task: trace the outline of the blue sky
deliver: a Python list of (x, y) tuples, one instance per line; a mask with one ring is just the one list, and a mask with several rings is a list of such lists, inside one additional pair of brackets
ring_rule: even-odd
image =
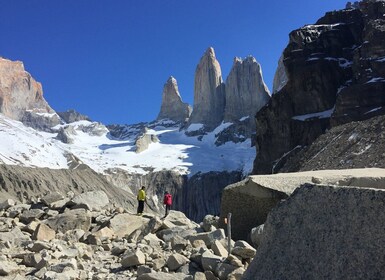
[(268, 1), (252, 0), (136, 0), (0, 0), (0, 56), (13, 60), (22, 60), (26, 69), (37, 80), (43, 84), (44, 96), (55, 111), (74, 109), (87, 115), (93, 120), (109, 124), (128, 124), (154, 120), (159, 112), (164, 84), (171, 75), (177, 79), (183, 101), (193, 105), (193, 88), (195, 69), (205, 50), (210, 46), (214, 47), (225, 80), (231, 68), (234, 57), (254, 56), (261, 64), (265, 81), (270, 90), (279, 57), (287, 43), (289, 32), (306, 24), (312, 24), (327, 11), (345, 8), (346, 0), (272, 0)]

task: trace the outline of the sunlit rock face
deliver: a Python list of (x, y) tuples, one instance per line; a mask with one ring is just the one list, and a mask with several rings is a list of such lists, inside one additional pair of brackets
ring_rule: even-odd
[[(45, 128), (59, 123), (59, 118), (54, 111), (48, 104), (43, 97), (42, 85), (38, 82), (35, 81), (29, 73), (25, 71), (23, 63), (19, 61), (13, 61), (2, 58), (0, 58), (0, 113), (1, 113), (10, 118), (21, 121), (30, 126), (34, 127), (34, 123), (39, 123), (39, 128)], [(44, 126), (45, 119), (50, 123)]]
[(220, 64), (216, 59), (214, 49), (210, 47), (206, 51), (199, 63), (196, 69), (194, 87), (194, 100), (193, 111), (190, 117), (189, 123), (199, 123), (204, 124), (206, 128), (213, 129), (223, 121), (225, 102), (225, 93)]
[(307, 25), (290, 33), (289, 42), (283, 53), (282, 63), (288, 80), (273, 96), (266, 107), (262, 108), (256, 115), (256, 143), (258, 154), (254, 163), (253, 174), (260, 174), (278, 172), (279, 168), (289, 157), (310, 144), (319, 136), (331, 127), (354, 121), (364, 120), (385, 113), (385, 48), (383, 43), (385, 39), (385, 1), (361, 1), (358, 6), (352, 6), (347, 9), (327, 13), (313, 25)]
[(236, 121), (246, 116), (254, 117), (256, 113), (267, 103), (270, 98), (269, 91), (263, 80), (261, 67), (254, 57), (249, 56), (245, 59), (235, 58), (232, 68), (229, 75), (226, 80), (226, 103), (224, 116), (224, 120), (230, 122)]
[(0, 112), (9, 117), (16, 120), (21, 120), (26, 110), (31, 110), (43, 113), (54, 113), (43, 97), (43, 93), (41, 84), (35, 81), (29, 73), (25, 71), (23, 63), (19, 61), (11, 61), (0, 57)]
[(163, 89), (161, 109), (157, 118), (158, 120), (163, 119), (169, 119), (178, 122), (183, 122), (190, 116), (192, 108), (186, 103), (183, 103), (178, 88), (177, 81), (174, 77), (170, 77), (165, 84)]

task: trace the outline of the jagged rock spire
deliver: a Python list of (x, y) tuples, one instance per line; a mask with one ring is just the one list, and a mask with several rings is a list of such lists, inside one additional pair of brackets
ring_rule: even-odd
[(163, 90), (162, 99), (161, 109), (157, 118), (158, 119), (170, 119), (174, 121), (184, 121), (190, 117), (191, 111), (191, 107), (187, 103), (183, 103), (178, 89), (177, 80), (171, 76), (167, 81), (164, 86)]
[(196, 69), (194, 87), (194, 100), (193, 111), (190, 118), (189, 123), (200, 123), (205, 125), (209, 129), (213, 128), (222, 122), (223, 118), (225, 102), (225, 94), (220, 65), (215, 56), (214, 48), (209, 47), (204, 54), (199, 63)]
[(263, 80), (261, 67), (254, 57), (250, 56), (245, 59), (235, 58), (232, 68), (229, 75), (226, 80), (226, 103), (224, 119), (226, 121), (236, 121), (243, 117), (248, 116), (252, 117), (267, 103), (270, 98), (270, 94), (268, 89)]

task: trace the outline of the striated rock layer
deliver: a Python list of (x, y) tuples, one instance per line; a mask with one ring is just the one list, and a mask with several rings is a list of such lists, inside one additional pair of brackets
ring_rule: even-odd
[(277, 206), (270, 214), (265, 224), (261, 245), (259, 246), (255, 257), (242, 279), (246, 280), (257, 279), (382, 279), (384, 275), (385, 256), (383, 252), (385, 241), (383, 233), (385, 225), (385, 190), (334, 186), (319, 186), (308, 184), (295, 191), (291, 197)]
[(256, 138), (258, 154), (254, 163), (253, 174), (273, 173), (279, 171), (278, 161), (283, 162), (285, 158), (305, 146), (311, 143), (328, 128), (352, 121), (368, 119), (373, 116), (385, 114), (385, 66), (384, 62), (385, 50), (383, 43), (385, 39), (385, 1), (364, 1), (359, 4), (359, 9), (348, 9), (328, 13), (313, 25), (308, 25), (290, 33), (290, 41), (283, 54), (283, 62), (288, 80), (284, 87), (273, 95), (267, 106), (261, 109), (256, 116), (257, 137)]
[(196, 69), (194, 87), (194, 100), (193, 111), (190, 117), (189, 123), (197, 123), (204, 124), (209, 129), (215, 128), (219, 124), (222, 122), (224, 114), (225, 102), (225, 92), (220, 65), (215, 56), (214, 49), (210, 47), (206, 51), (199, 63)]
[(236, 121), (244, 117), (254, 117), (256, 113), (267, 103), (270, 98), (269, 91), (263, 80), (261, 66), (254, 58), (250, 56), (243, 60), (239, 58), (235, 58), (232, 68), (229, 75), (226, 80), (226, 103), (224, 115), (224, 121), (229, 122)]
[(163, 119), (169, 119), (178, 122), (182, 122), (186, 121), (189, 117), (191, 113), (191, 107), (187, 103), (183, 103), (178, 89), (177, 81), (174, 77), (170, 77), (164, 86), (162, 97), (162, 101), (161, 108), (159, 114), (157, 118), (158, 120)]

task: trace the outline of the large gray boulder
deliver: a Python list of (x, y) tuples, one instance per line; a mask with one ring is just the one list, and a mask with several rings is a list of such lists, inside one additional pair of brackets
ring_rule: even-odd
[(81, 229), (85, 231), (89, 230), (91, 226), (91, 216), (89, 212), (83, 209), (74, 209), (58, 215), (54, 217), (47, 219), (45, 223), (51, 228), (55, 230), (56, 232), (60, 232), (64, 233), (70, 230), (77, 229)]
[(186, 121), (189, 117), (191, 113), (192, 109), (187, 103), (183, 103), (178, 89), (177, 80), (171, 76), (167, 81), (163, 88), (162, 101), (161, 108), (157, 118), (158, 120), (165, 119), (169, 119), (178, 122), (182, 122)]
[(235, 58), (232, 68), (229, 75), (226, 80), (226, 103), (224, 115), (224, 122), (232, 122), (237, 121), (244, 117), (249, 117), (254, 118), (255, 114), (269, 101), (270, 97), (269, 91), (263, 80), (261, 67), (254, 57), (250, 56), (245, 59)]
[(214, 48), (210, 47), (206, 51), (199, 63), (196, 69), (194, 87), (194, 99), (193, 110), (189, 120), (189, 124), (196, 123), (202, 124), (209, 129), (213, 129), (222, 122), (224, 114), (225, 102), (225, 94), (220, 65), (215, 56)]
[(283, 199), (285, 199), (291, 195), (295, 189), (306, 183), (329, 184), (336, 184), (344, 186), (371, 187), (375, 187), (379, 188), (385, 186), (385, 169), (373, 168), (367, 168), (363, 169), (329, 170), (314, 171), (291, 173), (284, 173), (269, 175), (250, 176), (242, 181), (228, 186), (223, 190), (221, 206), (220, 226), (225, 228), (224, 219), (227, 217), (228, 213), (232, 213), (232, 237), (238, 240), (240, 239), (247, 240), (252, 228), (264, 223), (270, 211)]
[(109, 199), (105, 192), (103, 191), (89, 191), (91, 192), (86, 192), (75, 196), (71, 201), (71, 204), (74, 204), (74, 207), (83, 208), (94, 211), (99, 211), (106, 206), (109, 205)]
[(257, 279), (382, 279), (384, 275), (385, 256), (382, 251), (385, 246), (384, 230), (385, 226), (385, 191), (376, 189), (306, 184), (294, 192), (292, 196), (275, 208), (270, 214), (265, 224), (265, 237), (258, 249), (255, 257), (242, 279), (246, 280)]

